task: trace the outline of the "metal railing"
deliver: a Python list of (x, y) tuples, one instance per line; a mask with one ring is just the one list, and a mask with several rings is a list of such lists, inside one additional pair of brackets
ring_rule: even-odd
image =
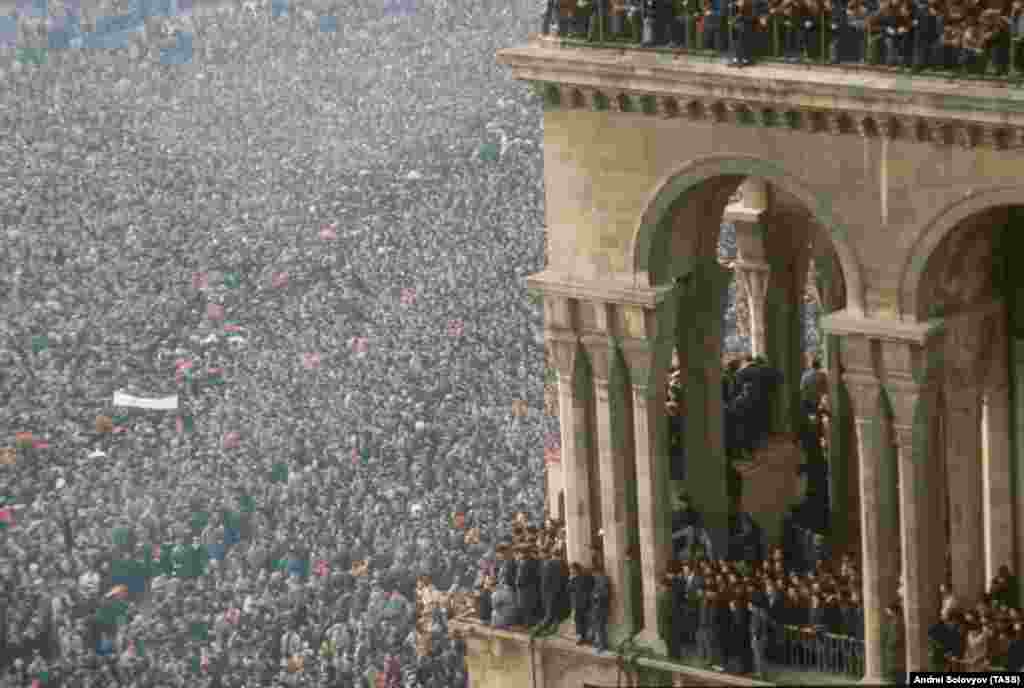
[(776, 646), (778, 659), (782, 664), (815, 671), (861, 677), (864, 671), (864, 642), (855, 638), (827, 632), (823, 627), (803, 627), (785, 625), (777, 628), (781, 633), (781, 637), (776, 636), (777, 642)]
[[(897, 70), (943, 78), (987, 80), (1024, 85), (1024, 56), (1020, 47), (1024, 40), (1024, 21), (1005, 15), (1010, 27), (990, 41), (980, 50), (942, 42), (942, 37), (921, 28), (934, 19), (915, 12), (912, 29), (905, 33), (889, 28), (877, 13), (861, 18), (846, 18), (823, 11), (816, 16), (785, 17), (777, 10), (748, 20), (753, 28), (747, 29), (755, 62), (785, 61), (806, 64), (853, 66), (888, 71)], [(688, 54), (712, 59), (732, 56), (737, 44), (737, 21), (730, 2), (723, 0), (720, 15), (708, 17), (701, 11), (692, 9), (676, 16), (657, 18), (656, 41), (641, 44), (642, 31), (637, 29), (644, 21), (637, 5), (631, 5), (631, 12), (620, 21), (612, 21), (590, 5), (576, 9), (573, 17), (558, 17), (557, 0), (551, 0), (556, 4), (551, 14), (550, 30), (543, 26), (543, 32), (557, 37), (571, 45), (589, 45), (594, 47), (650, 49)], [(720, 23), (718, 50), (708, 50), (705, 45), (708, 20)], [(685, 45), (670, 44), (670, 38), (685, 36)], [(611, 5), (613, 0), (596, 0), (595, 5)], [(805, 21), (813, 22), (810, 29), (799, 24)], [(613, 26), (622, 28), (618, 33), (612, 31)]]

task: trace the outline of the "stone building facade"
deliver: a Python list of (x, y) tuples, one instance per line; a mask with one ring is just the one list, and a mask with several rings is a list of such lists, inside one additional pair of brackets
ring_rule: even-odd
[[(598, 529), (602, 529), (605, 566), (614, 586), (625, 585), (625, 549), (638, 544), (641, 558), (640, 609), (627, 604), (628, 593), (613, 598), (612, 621), (619, 634), (656, 648), (656, 584), (671, 556), (664, 383), (675, 350), (686, 378), (687, 440), (691, 463), (686, 485), (718, 541), (725, 539), (728, 511), (720, 386), (722, 303), (733, 275), (744, 284), (754, 347), (781, 369), (787, 382), (775, 423), (778, 432), (792, 431), (798, 421), (802, 355), (800, 311), (810, 264), (818, 277), (833, 407), (830, 482), (835, 537), (862, 558), (867, 683), (882, 683), (882, 609), (896, 599), (902, 576), (908, 671), (928, 668), (927, 628), (938, 619), (938, 584), (949, 578), (961, 599), (974, 602), (1001, 564), (1024, 572), (1024, 504), (1019, 451), (1024, 435), (1023, 371), (1024, 273), (1011, 265), (1024, 223), (1024, 91), (875, 71), (767, 64), (737, 71), (694, 55), (669, 57), (652, 51), (573, 47), (537, 36), (529, 44), (498, 53), (517, 79), (535, 82), (545, 97), (544, 150), (549, 265), (527, 283), (544, 298), (546, 339), (557, 368), (568, 560), (587, 562)], [(616, 685), (616, 663), (583, 656), (567, 671), (565, 653), (583, 652), (478, 629), (468, 632), (472, 685), (581, 688), (585, 681)], [(737, 224), (738, 260), (727, 268), (715, 259), (722, 216)], [(708, 684), (709, 677), (677, 670), (676, 684)], [(501, 666), (531, 666), (531, 675), (502, 678)], [(753, 682), (717, 675), (717, 682)]]

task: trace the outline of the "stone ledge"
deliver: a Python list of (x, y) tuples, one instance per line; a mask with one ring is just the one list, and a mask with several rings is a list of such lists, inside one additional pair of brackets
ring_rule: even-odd
[(603, 303), (614, 303), (651, 309), (656, 308), (671, 292), (672, 286), (645, 288), (605, 281), (601, 282), (584, 282), (574, 281), (559, 273), (550, 270), (546, 270), (526, 277), (527, 290), (540, 292), (546, 295)]
[(821, 317), (820, 324), (821, 329), (828, 334), (839, 335), (861, 335), (869, 338), (890, 341), (908, 341), (922, 344), (932, 337), (941, 333), (944, 329), (944, 322), (940, 319), (917, 323), (864, 317), (852, 314), (846, 309)]
[[(670, 661), (648, 658), (637, 658), (637, 665), (672, 673), (681, 679), (681, 685), (734, 686), (768, 686), (774, 684), (745, 677), (678, 664)], [(583, 661), (616, 666), (620, 658), (612, 652), (600, 655), (589, 646), (580, 646), (570, 639), (556, 635), (534, 639), (534, 647), (536, 651), (553, 650), (565, 654), (574, 655)], [(497, 639), (529, 647), (529, 637), (526, 632), (493, 628), (485, 625), (476, 620), (463, 617), (449, 622), (449, 631), (481, 639)]]
[(854, 134), (867, 138), (902, 139), (918, 143), (1005, 148), (1024, 148), (1024, 91), (900, 74), (860, 73), (856, 70), (770, 64), (739, 70), (701, 57), (679, 53), (666, 60), (663, 54), (642, 50), (562, 46), (558, 40), (537, 37), (525, 46), (498, 51), (498, 62), (511, 68), (515, 78), (550, 84), (552, 98), (563, 108), (586, 108), (743, 125), (756, 125), (832, 135)]

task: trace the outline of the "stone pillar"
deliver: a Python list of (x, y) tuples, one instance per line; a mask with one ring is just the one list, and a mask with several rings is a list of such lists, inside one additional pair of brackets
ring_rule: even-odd
[(680, 307), (681, 294), (678, 287), (654, 309), (630, 309), (626, 319), (629, 337), (622, 340), (623, 352), (629, 367), (632, 392), (634, 455), (635, 459), (643, 600), (643, 626), (638, 640), (662, 653), (665, 647), (658, 634), (657, 582), (664, 574), (671, 555), (671, 504), (667, 417), (664, 411), (668, 391), (663, 381), (675, 342), (675, 319)]
[(882, 625), (884, 621), (884, 608), (896, 599), (899, 575), (899, 548), (893, 542), (897, 527), (893, 492), (896, 487), (883, 462), (883, 444), (886, 439), (886, 429), (880, 419), (883, 409), (881, 384), (870, 367), (870, 342), (864, 337), (852, 335), (843, 338), (844, 357), (849, 362), (843, 378), (850, 392), (855, 419), (860, 482), (862, 575), (863, 585), (862, 598), (865, 620), (865, 683), (883, 683)]
[(947, 379), (945, 392), (946, 412), (946, 462), (950, 525), (950, 547), (953, 565), (952, 580), (954, 590), (963, 603), (973, 605), (985, 591), (985, 569), (981, 564), (984, 560), (984, 531), (982, 486), (980, 390), (975, 386), (960, 387)]
[(826, 335), (828, 341), (826, 362), (829, 373), (829, 395), (832, 414), (829, 427), (829, 452), (828, 457), (829, 471), (830, 521), (833, 546), (845, 550), (851, 545), (850, 538), (858, 531), (859, 515), (856, 508), (857, 501), (850, 499), (852, 478), (857, 474), (853, 463), (856, 459), (856, 438), (849, 393), (840, 375), (838, 336)]
[(985, 541), (981, 423), (982, 386), (988, 366), (986, 360), (995, 332), (996, 313), (990, 310), (962, 314), (946, 320), (942, 367), (944, 373), (947, 487), (949, 496), (950, 544), (953, 565), (952, 578), (954, 590), (965, 604), (974, 604), (985, 591)]
[[(592, 362), (594, 379), (596, 423), (601, 491), (602, 525), (604, 531), (603, 546), (605, 569), (612, 587), (609, 624), (619, 626), (625, 621), (626, 543), (626, 488), (624, 470), (624, 457), (616, 453), (611, 427), (619, 419), (613, 419), (611, 412), (609, 384), (611, 360), (613, 352), (607, 334), (589, 334), (582, 337), (583, 344)], [(606, 322), (606, 317), (601, 317), (609, 307), (604, 304), (598, 304), (595, 309), (602, 314), (597, 317), (600, 323)]]
[(558, 375), (559, 416), (562, 453), (562, 470), (566, 511), (566, 553), (569, 561), (589, 566), (592, 557), (591, 550), (594, 527), (592, 516), (591, 481), (587, 418), (588, 390), (589, 382), (586, 363), (574, 327), (576, 317), (574, 300), (557, 297), (545, 297), (546, 340)]
[(1005, 367), (998, 370), (1002, 378), (1001, 384), (992, 384), (986, 389), (983, 403), (982, 418), (983, 446), (982, 450), (983, 464), (985, 523), (986, 576), (989, 581), (995, 577), (1000, 567), (1004, 565), (1014, 568), (1015, 521), (1014, 516), (1012, 458), (1010, 439), (1010, 411), (1009, 388)]
[(686, 372), (686, 444), (688, 457), (694, 457), (688, 462), (686, 488), (696, 509), (702, 513), (717, 558), (726, 548), (730, 503), (727, 486), (727, 461), (725, 456), (722, 394), (721, 389), (721, 351), (724, 302), (727, 297), (730, 272), (711, 259), (703, 259), (685, 282), (677, 329), (684, 344), (680, 353)]
[(1006, 338), (1005, 313), (1000, 307), (1000, 317), (988, 359), (989, 363), (982, 403), (982, 469), (983, 473), (986, 570), (986, 580), (994, 579), (1000, 566), (1006, 565), (1014, 569), (1015, 514), (1014, 516), (1012, 449), (1011, 441), (1010, 372), (1008, 362), (1008, 342)]
[[(906, 672), (927, 671), (930, 665), (928, 630), (938, 620), (940, 600), (937, 587), (943, 581), (945, 568), (945, 527), (936, 516), (941, 493), (935, 487), (933, 476), (941, 464), (941, 452), (935, 451), (940, 387), (939, 374), (943, 352), (935, 345), (900, 342), (886, 343), (887, 387), (892, 403), (894, 426), (899, 455), (904, 624), (906, 632)], [(980, 559), (971, 563), (978, 566)]]
[[(735, 276), (747, 298), (750, 317), (751, 347), (751, 353), (755, 356), (766, 354), (765, 306), (769, 281), (771, 273), (770, 266), (764, 262), (751, 262), (738, 259), (731, 264)], [(736, 223), (738, 234), (743, 223)]]

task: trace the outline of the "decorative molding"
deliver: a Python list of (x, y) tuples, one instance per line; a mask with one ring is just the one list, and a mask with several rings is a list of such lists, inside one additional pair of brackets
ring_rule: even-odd
[(668, 118), (678, 118), (741, 126), (757, 125), (763, 127), (782, 128), (809, 133), (823, 132), (831, 136), (856, 135), (866, 138), (881, 138), (946, 146), (954, 143), (968, 149), (983, 147), (998, 149), (1024, 148), (1024, 127), (1005, 124), (931, 118), (882, 112), (868, 112), (838, 108), (834, 109), (794, 107), (781, 102), (776, 104), (750, 99), (677, 97), (669, 94), (618, 89), (598, 88), (580, 84), (554, 84), (542, 82), (540, 92), (550, 94), (546, 101), (551, 108), (583, 109)]

